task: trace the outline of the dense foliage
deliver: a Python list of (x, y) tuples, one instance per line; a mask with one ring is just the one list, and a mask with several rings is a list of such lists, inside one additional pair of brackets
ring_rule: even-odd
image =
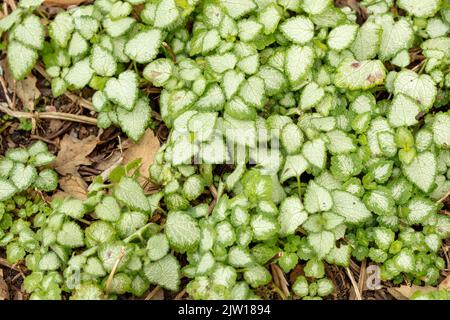
[[(307, 299), (326, 297), (334, 291), (333, 282), (325, 276), (325, 263), (348, 268), (351, 259), (372, 261), (381, 267), (381, 279), (434, 286), (446, 264), (439, 254), (442, 241), (450, 235), (450, 217), (440, 214), (441, 199), (450, 189), (450, 72), (450, 5), (440, 0), (400, 0), (394, 9), (392, 0), (360, 2), (367, 8), (368, 19), (359, 25), (356, 13), (350, 7), (336, 8), (330, 0), (226, 0), (208, 1), (186, 0), (104, 0), (59, 12), (45, 28), (33, 11), (43, 2), (38, 0), (22, 0), (17, 10), (0, 21), (0, 31), (8, 31), (7, 55), (9, 68), (17, 79), (23, 79), (41, 57), (50, 76), (54, 96), (89, 86), (96, 91), (92, 98), (100, 127), (119, 126), (131, 138), (138, 141), (151, 121), (151, 106), (143, 88), (151, 84), (162, 89), (159, 99), (160, 116), (172, 132), (149, 169), (150, 180), (162, 188), (149, 196), (129, 173), (135, 164), (115, 170), (105, 182), (99, 177), (90, 187), (87, 201), (69, 198), (51, 203), (51, 208), (19, 209), (25, 200), (12, 195), (33, 185), (46, 192), (55, 188), (54, 173), (43, 169), (37, 176), (35, 166), (47, 165), (50, 157), (33, 150), (37, 148), (11, 150), (1, 162), (1, 200), (5, 201), (0, 237), (11, 263), (24, 259), (31, 272), (23, 286), (33, 299), (59, 299), (64, 291), (73, 299), (112, 298), (127, 292), (140, 297), (154, 284), (173, 291), (179, 290), (181, 276), (190, 278), (186, 291), (192, 299), (258, 299), (255, 289), (268, 285), (273, 280), (267, 264), (276, 263), (287, 274), (299, 264), (304, 265), (304, 275), (298, 276), (290, 289), (295, 296)], [(150, 219), (156, 211), (164, 214), (163, 223), (155, 224)], [(14, 171), (25, 175), (25, 167), (34, 173), (20, 178)]]

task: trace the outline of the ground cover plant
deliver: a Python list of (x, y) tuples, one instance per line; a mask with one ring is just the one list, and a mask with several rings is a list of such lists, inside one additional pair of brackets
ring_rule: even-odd
[(156, 297), (200, 299), (449, 299), (450, 173), (450, 4), (439, 0), (302, 1), (298, 0), (96, 0), (61, 8), (59, 1), (6, 0), (0, 26), (2, 58), (0, 109), (3, 114), (1, 130), (3, 155), (0, 160), (0, 261), (11, 276), (6, 282), (0, 272), (0, 296), (33, 299), (152, 299)]

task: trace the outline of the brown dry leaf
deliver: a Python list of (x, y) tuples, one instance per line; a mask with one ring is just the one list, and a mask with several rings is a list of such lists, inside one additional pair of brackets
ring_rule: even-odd
[(36, 86), (37, 81), (36, 77), (30, 74), (28, 77), (21, 81), (16, 82), (16, 92), (17, 96), (21, 101), (25, 109), (33, 111), (34, 110), (35, 102), (42, 94)]
[(419, 291), (425, 293), (431, 292), (437, 290), (437, 288), (429, 286), (419, 286), (413, 285), (411, 286), (403, 285), (399, 287), (387, 288), (388, 292), (392, 295), (398, 300), (406, 299), (409, 299), (410, 296), (417, 291)]
[(15, 90), (16, 95), (21, 101), (25, 109), (34, 110), (34, 102), (41, 96), (41, 92), (39, 90), (36, 86), (37, 80), (35, 76), (31, 74), (27, 76), (24, 80), (20, 81), (16, 81), (13, 77), (8, 67), (5, 58), (0, 64), (4, 71), (4, 75), (6, 82), (8, 86), (8, 91), (12, 92)]
[(97, 137), (93, 136), (88, 136), (87, 138), (80, 140), (76, 138), (69, 135), (65, 135), (60, 143), (60, 150), (58, 153), (54, 166), (56, 170), (62, 175), (70, 175), (79, 177), (78, 168), (81, 165), (90, 165), (92, 161), (86, 157), (95, 149), (98, 142)]
[(66, 7), (76, 5), (74, 6), (79, 5), (83, 3), (91, 2), (93, 1), (83, 0), (44, 0), (44, 4), (49, 6)]
[(0, 269), (0, 301), (3, 300), (9, 300), (9, 289), (7, 284), (3, 276), (3, 271), (4, 270)]
[(99, 156), (93, 159), (96, 163), (95, 168), (101, 171), (104, 171), (110, 168), (117, 163), (121, 161), (122, 155), (120, 151), (115, 151), (105, 158), (105, 155), (99, 154)]
[(450, 275), (449, 275), (438, 285), (439, 289), (446, 289), (450, 291)]
[[(126, 164), (138, 158), (142, 159), (141, 166), (139, 170), (143, 177), (148, 177), (148, 170), (149, 166), (153, 163), (155, 156), (160, 147), (159, 139), (156, 137), (151, 129), (147, 129), (145, 134), (137, 144), (133, 144), (125, 151), (123, 155), (123, 159), (122, 163)], [(146, 179), (140, 179), (140, 182), (144, 182)]]
[(87, 191), (88, 185), (81, 177), (69, 175), (68, 176), (62, 177), (59, 182), (60, 187), (66, 194), (76, 198), (78, 199), (85, 200), (87, 197)]

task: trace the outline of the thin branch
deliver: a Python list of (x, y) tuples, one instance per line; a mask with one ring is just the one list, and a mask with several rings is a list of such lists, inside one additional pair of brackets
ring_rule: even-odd
[(0, 111), (13, 117), (18, 118), (37, 119), (35, 120), (42, 119), (51, 119), (71, 121), (93, 125), (97, 125), (97, 119), (85, 116), (59, 112), (34, 112), (32, 113), (28, 112), (14, 111), (0, 104)]
[(144, 300), (151, 300), (161, 289), (161, 287), (160, 286), (156, 286), (145, 298)]
[(444, 201), (450, 196), (450, 189), (445, 195), (436, 202), (436, 204), (442, 203)]
[(169, 53), (171, 55), (174, 62), (175, 64), (177, 61), (177, 59), (175, 54), (171, 47), (169, 46), (167, 42), (163, 42), (162, 44), (163, 46)]
[(360, 292), (363, 292), (364, 290), (364, 284), (366, 276), (366, 269), (367, 261), (364, 259), (361, 265), (360, 270), (358, 282), (358, 288)]
[(186, 288), (185, 288), (182, 290), (175, 296), (174, 300), (181, 300), (183, 296), (184, 296), (186, 292)]
[(124, 248), (122, 248), (120, 253), (115, 262), (111, 271), (111, 272), (108, 277), (105, 288), (106, 295), (108, 295), (110, 291), (111, 284), (114, 276), (117, 270), (119, 264), (125, 255), (125, 251)]
[[(78, 104), (83, 107), (91, 111), (95, 111), (95, 110), (91, 102), (68, 91), (65, 91), (64, 94), (67, 97), (73, 102)], [(35, 66), (35, 70), (37, 70), (46, 80), (51, 81), (51, 78), (40, 63)]]
[(349, 268), (347, 266), (345, 269), (349, 278), (351, 282), (356, 295), (357, 300), (362, 300), (362, 297), (360, 292), (358, 288), (358, 285), (355, 280)]
[(11, 105), (13, 105), (11, 100), (8, 94), (5, 81), (3, 77), (0, 77), (0, 83), (2, 87), (2, 89), (4, 93), (6, 100), (10, 108), (13, 106)]

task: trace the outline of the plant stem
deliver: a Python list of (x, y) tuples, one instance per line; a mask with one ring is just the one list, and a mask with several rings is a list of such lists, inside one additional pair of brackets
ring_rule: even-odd
[(35, 119), (51, 119), (71, 121), (93, 125), (97, 125), (97, 119), (81, 115), (77, 115), (68, 113), (56, 112), (34, 112), (32, 113), (28, 112), (14, 111), (5, 106), (0, 103), (0, 111), (12, 117), (18, 118)]

